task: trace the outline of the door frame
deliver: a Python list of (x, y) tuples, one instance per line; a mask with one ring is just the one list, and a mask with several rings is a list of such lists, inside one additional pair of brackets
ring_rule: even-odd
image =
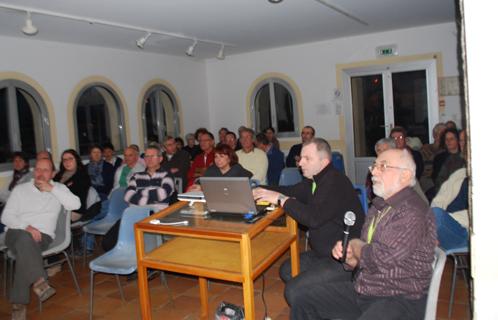
[[(363, 184), (365, 175), (361, 174), (364, 170), (360, 168), (356, 168), (356, 159), (354, 155), (354, 137), (352, 107), (351, 90), (351, 77), (355, 76), (373, 74), (382, 74), (383, 78), (386, 71), (390, 73), (397, 72), (425, 69), (427, 73), (426, 77), (427, 81), (428, 128), (429, 132), (429, 141), (433, 143), (432, 130), (435, 124), (439, 122), (438, 69), (439, 60), (437, 55), (432, 56), (410, 61), (403, 61), (381, 64), (377, 61), (367, 64), (341, 68), (341, 74), (343, 87), (342, 90), (344, 99), (345, 135), (346, 154), (347, 164), (346, 169), (347, 174), (353, 182)], [(387, 90), (384, 86), (384, 109), (386, 114), (386, 107), (392, 111), (393, 105), (392, 90)], [(375, 159), (365, 157), (361, 162), (370, 163)], [(389, 82), (390, 86), (393, 83)]]

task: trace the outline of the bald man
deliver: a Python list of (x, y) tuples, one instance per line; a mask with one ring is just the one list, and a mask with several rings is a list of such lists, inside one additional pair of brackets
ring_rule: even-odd
[(125, 149), (124, 154), (124, 162), (116, 171), (114, 178), (114, 182), (113, 189), (120, 188), (118, 187), (126, 188), (131, 177), (135, 173), (144, 171), (145, 167), (142, 162), (139, 161), (139, 152), (135, 148), (130, 146)]
[[(340, 281), (326, 282), (316, 285), (313, 289), (301, 292), (291, 310), (291, 319), (384, 319), (424, 319), (427, 294), (431, 279), (436, 241), (436, 232), (433, 213), (426, 203), (422, 201), (414, 190), (416, 166), (408, 149), (383, 151), (370, 168), (373, 176), (373, 189), (377, 196), (369, 210), (360, 238), (351, 240), (347, 248), (344, 265), (345, 269), (356, 269), (356, 275), (352, 281)], [(338, 241), (331, 252), (334, 259), (341, 260), (343, 251), (342, 242)]]

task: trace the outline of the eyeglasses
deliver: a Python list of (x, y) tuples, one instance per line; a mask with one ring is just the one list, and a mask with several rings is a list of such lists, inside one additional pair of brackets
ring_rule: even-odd
[(72, 161), (76, 159), (72, 157), (70, 158), (63, 158), (62, 161), (65, 162)]
[(402, 135), (398, 136), (392, 138), (395, 140), (400, 140), (404, 139), (404, 136)]
[(149, 158), (160, 157), (160, 155), (144, 155), (144, 158)]
[(381, 173), (385, 172), (387, 168), (391, 169), (408, 170), (408, 169), (403, 167), (391, 166), (385, 163), (379, 163), (381, 164), (375, 163), (374, 163), (368, 167), (369, 170), (372, 174), (374, 170), (374, 169), (378, 169)]

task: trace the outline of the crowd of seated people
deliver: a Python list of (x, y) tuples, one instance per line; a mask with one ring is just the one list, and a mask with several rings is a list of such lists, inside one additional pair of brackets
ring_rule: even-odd
[[(372, 291), (382, 296), (385, 292), (403, 292), (396, 282), (392, 288), (380, 285), (386, 274), (362, 272), (359, 278), (372, 279), (377, 287), (371, 290), (356, 278), (351, 282), (351, 272), (345, 272), (343, 266), (353, 269), (359, 264), (370, 264), (378, 269), (379, 260), (361, 256), (362, 251), (368, 253), (383, 245), (384, 237), (371, 236), (369, 230), (361, 229), (364, 216), (357, 216), (358, 222), (351, 235), (360, 239), (348, 249), (345, 265), (337, 260), (342, 249), (336, 243), (342, 236), (342, 220), (345, 211), (363, 212), (351, 183), (347, 177), (333, 168), (330, 157), (332, 149), (324, 139), (316, 138), (314, 127), (304, 126), (301, 132), (301, 142), (291, 147), (285, 162), (283, 151), (272, 127), (257, 134), (251, 129), (241, 126), (238, 135), (226, 128), (218, 130), (218, 142), (206, 128), (199, 128), (196, 132), (185, 136), (185, 145), (180, 137), (166, 136), (161, 143), (149, 143), (141, 157), (138, 145), (130, 145), (123, 150), (124, 160), (116, 155), (112, 143), (91, 147), (88, 162), (85, 166), (77, 150), (69, 149), (61, 153), (59, 169), (48, 183), (60, 189), (63, 185), (77, 200), (61, 195), (57, 201), (71, 211), (71, 221), (95, 221), (107, 215), (109, 195), (114, 188), (126, 188), (123, 200), (131, 205), (151, 207), (155, 211), (165, 208), (176, 199), (175, 192), (201, 190), (198, 177), (246, 177), (257, 180), (263, 188), (255, 189), (254, 198), (281, 205), (297, 221), (310, 229), (311, 251), (301, 257), (301, 275), (291, 281), (289, 261), (280, 270), (282, 279), (286, 282), (285, 296), (292, 308), (291, 317), (297, 319), (306, 318), (302, 312), (310, 305), (316, 306), (314, 290), (306, 290), (310, 285), (324, 291), (348, 289), (351, 296)], [(465, 132), (438, 123), (433, 132), (435, 141), (432, 145), (410, 146), (405, 129), (397, 127), (392, 130), (389, 138), (381, 139), (375, 146), (377, 159), (366, 182), (372, 203), (378, 210), (367, 215), (367, 223), (379, 223), (377, 215), (392, 203), (412, 202), (416, 205), (418, 214), (424, 214), (425, 232), (432, 232), (432, 219), (425, 217), (428, 201), (423, 192), (433, 192), (431, 199), (439, 244), (446, 249), (468, 244), (468, 181), (465, 166)], [(21, 153), (13, 153), (13, 177), (7, 188), (0, 193), (2, 203), (7, 202), (9, 193), (17, 186), (30, 180), (33, 176), (29, 169), (29, 160)], [(423, 283), (415, 284), (418, 291), (409, 297), (418, 303), (403, 311), (420, 313), (419, 300), (427, 290), (426, 258), (432, 254), (430, 243), (433, 237), (431, 233), (423, 244), (424, 274)], [(280, 173), (285, 166), (301, 168), (305, 178), (302, 183), (292, 187), (278, 187)], [(105, 251), (112, 249), (116, 243), (119, 227), (119, 220), (104, 237), (101, 245)], [(31, 282), (44, 300), (53, 293), (39, 277)], [(386, 219), (378, 233), (397, 228), (393, 221)], [(43, 151), (37, 154), (37, 161), (52, 161), (50, 153)], [(422, 188), (418, 180), (426, 177), (432, 182), (429, 189)], [(88, 202), (89, 192), (93, 187), (98, 196), (94, 203)], [(391, 167), (399, 176), (400, 185), (391, 180)], [(328, 314), (336, 314), (332, 305), (323, 304)], [(50, 192), (45, 182), (39, 182), (43, 191)], [(175, 179), (181, 181), (181, 188), (175, 191)], [(394, 183), (395, 192), (388, 195), (390, 183)], [(93, 239), (86, 243), (87, 249), (93, 249)], [(328, 282), (341, 283), (341, 287), (329, 286)], [(398, 283), (404, 289), (403, 279)], [(411, 278), (405, 285), (412, 285)]]

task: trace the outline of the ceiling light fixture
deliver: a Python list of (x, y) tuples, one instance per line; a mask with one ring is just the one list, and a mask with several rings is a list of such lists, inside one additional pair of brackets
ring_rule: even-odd
[(139, 40), (136, 41), (136, 45), (141, 49), (143, 49), (146, 42), (151, 35), (150, 31), (149, 33), (148, 31), (147, 34), (139, 39)]
[(73, 15), (46, 10), (29, 7), (0, 3), (0, 8), (25, 13), (27, 13), (27, 16), (25, 25), (22, 29), (22, 32), (28, 35), (34, 35), (39, 31), (33, 24), (31, 18), (32, 13), (39, 15), (83, 22), (93, 25), (101, 25), (109, 27), (135, 31), (146, 33), (145, 36), (136, 41), (137, 46), (141, 48), (143, 47), (150, 36), (148, 34), (160, 35), (165, 36), (192, 41), (194, 42), (186, 52), (189, 56), (193, 56), (193, 52), (197, 43), (208, 44), (226, 47), (236, 47), (235, 45), (228, 43), (206, 39), (201, 39), (191, 36), (179, 33), (170, 32), (162, 30), (145, 28), (128, 24), (120, 23), (112, 21), (97, 19), (89, 17)]
[(267, 1), (273, 4), (281, 3), (283, 1), (281, 0), (269, 0)]
[(191, 46), (189, 46), (185, 53), (186, 53), (187, 56), (193, 57), (194, 55), (194, 51), (196, 46), (198, 42), (195, 38), (194, 41)]
[(222, 44), (219, 51), (217, 55), (217, 59), (220, 60), (224, 60), (225, 58), (224, 49), (224, 45)]
[(31, 12), (27, 11), (26, 13), (27, 13), (25, 24), (22, 29), (22, 32), (27, 35), (32, 36), (37, 34), (38, 33), (38, 29), (33, 25), (31, 17)]

